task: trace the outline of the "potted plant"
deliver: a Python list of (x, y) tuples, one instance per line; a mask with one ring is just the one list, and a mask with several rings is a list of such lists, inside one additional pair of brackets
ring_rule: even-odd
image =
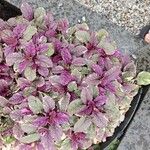
[[(40, 7), (34, 10), (29, 4), (23, 3), (21, 7), (22, 16), (11, 18), (7, 21), (0, 20), (0, 111), (1, 125), (0, 146), (2, 149), (39, 150), (68, 150), (87, 149), (97, 147), (103, 148), (107, 146), (122, 133), (123, 133), (132, 117), (141, 98), (143, 98), (141, 86), (150, 84), (150, 72), (143, 71), (137, 74), (136, 67), (132, 58), (121, 53), (117, 47), (114, 41), (111, 40), (107, 31), (102, 29), (97, 32), (91, 31), (86, 23), (80, 24), (70, 27), (67, 19), (55, 20), (50, 12), (46, 12), (44, 8)], [(128, 116), (125, 116), (128, 110)]]

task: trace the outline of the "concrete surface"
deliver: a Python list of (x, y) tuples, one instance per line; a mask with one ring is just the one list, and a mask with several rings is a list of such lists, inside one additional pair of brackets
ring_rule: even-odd
[[(138, 62), (138, 69), (141, 70), (149, 70), (150, 72), (150, 45), (148, 45), (144, 44), (141, 40), (135, 37), (130, 33), (123, 28), (116, 25), (112, 23), (105, 17), (97, 13), (92, 11), (88, 8), (73, 0), (27, 0), (27, 3), (28, 2), (34, 6), (34, 7), (41, 6), (49, 10), (54, 14), (56, 18), (65, 17), (69, 19), (70, 24), (74, 24), (76, 23), (84, 17), (86, 18), (86, 21), (89, 25), (92, 30), (97, 30), (101, 28), (104, 28), (108, 30), (112, 36), (112, 37), (117, 43), (121, 51), (131, 54), (135, 54), (137, 58)], [(127, 132), (120, 145), (118, 149), (119, 150), (150, 150), (150, 89), (135, 117)], [(20, 6), (22, 0), (11, 0), (11, 2), (17, 6)]]

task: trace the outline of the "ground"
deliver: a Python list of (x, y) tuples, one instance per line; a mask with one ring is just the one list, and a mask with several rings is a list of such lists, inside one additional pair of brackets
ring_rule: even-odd
[[(54, 14), (56, 18), (65, 17), (69, 19), (70, 24), (74, 24), (80, 22), (86, 21), (89, 25), (92, 30), (97, 30), (101, 28), (107, 29), (112, 37), (117, 43), (120, 50), (126, 53), (133, 54), (137, 57), (138, 67), (139, 70), (146, 70), (150, 71), (150, 45), (146, 44), (142, 40), (138, 38), (137, 34), (139, 33), (139, 29), (150, 21), (150, 0), (131, 0), (133, 1), (125, 0), (103, 0), (102, 2), (99, 0), (26, 0), (31, 3), (34, 7), (41, 6), (49, 10)], [(140, 108), (136, 114), (133, 121), (130, 126), (118, 149), (119, 150), (150, 150), (150, 89), (142, 103)], [(11, 2), (17, 6), (20, 6), (22, 0), (11, 0)]]

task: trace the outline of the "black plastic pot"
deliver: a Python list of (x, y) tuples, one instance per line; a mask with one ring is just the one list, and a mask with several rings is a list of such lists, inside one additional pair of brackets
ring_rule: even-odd
[[(96, 150), (101, 150), (106, 149), (110, 150), (110, 148), (109, 148), (113, 141), (118, 140), (120, 141), (125, 133), (131, 122), (142, 101), (147, 92), (149, 88), (149, 86), (143, 86), (139, 91), (137, 95), (134, 98), (131, 104), (131, 106), (129, 110), (126, 114), (125, 116), (125, 120), (120, 124), (120, 126), (115, 129), (115, 132), (113, 136), (108, 138), (107, 137), (107, 141), (98, 145), (94, 146)], [(18, 8), (3, 0), (0, 0), (0, 18), (4, 19), (2, 20), (7, 20), (12, 17), (14, 17), (20, 15), (21, 15), (21, 11)], [(141, 34), (141, 36), (145, 33)], [(146, 33), (145, 29), (143, 32), (145, 31)]]
[(97, 150), (106, 149), (106, 150), (108, 149), (109, 150), (110, 144), (114, 141), (120, 140), (118, 141), (120, 141), (126, 132), (135, 115), (137, 111), (140, 106), (140, 105), (144, 98), (150, 86), (144, 86), (140, 88), (138, 93), (134, 98), (132, 101), (131, 106), (127, 113), (126, 113), (124, 121), (120, 124), (120, 126), (116, 128), (113, 136), (108, 138), (107, 137), (107, 141), (101, 144), (100, 143), (99, 149), (95, 149)]

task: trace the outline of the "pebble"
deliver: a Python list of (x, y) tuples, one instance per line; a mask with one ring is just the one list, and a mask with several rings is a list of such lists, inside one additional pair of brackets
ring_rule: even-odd
[(77, 1), (85, 6), (90, 8), (98, 13), (101, 13), (105, 16), (111, 21), (117, 24), (117, 25), (125, 27), (126, 29), (136, 35), (139, 34), (140, 29), (144, 26), (150, 23), (150, 0), (110, 0), (102, 0), (104, 1), (98, 0), (75, 0)]

